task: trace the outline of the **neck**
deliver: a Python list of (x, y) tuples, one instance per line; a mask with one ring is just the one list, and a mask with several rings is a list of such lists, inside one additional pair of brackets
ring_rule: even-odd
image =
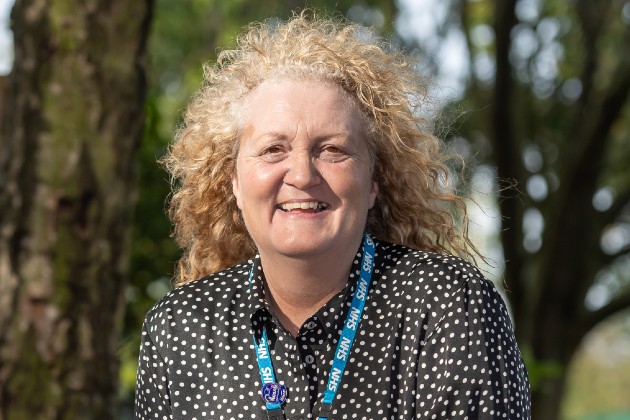
[(356, 246), (344, 255), (338, 254), (307, 259), (299, 259), (261, 253), (261, 262), (266, 281), (266, 292), (268, 303), (281, 323), (293, 336), (297, 336), (300, 326), (330, 299), (345, 287), (355, 254)]

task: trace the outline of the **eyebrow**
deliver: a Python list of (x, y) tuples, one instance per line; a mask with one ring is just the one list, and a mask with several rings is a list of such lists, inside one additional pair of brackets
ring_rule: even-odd
[[(346, 140), (351, 138), (353, 134), (351, 130), (344, 130), (324, 134), (316, 136), (313, 141), (319, 142), (334, 138), (342, 138)], [(280, 131), (272, 130), (262, 132), (255, 138), (259, 139), (264, 138), (268, 138), (280, 140), (288, 140), (287, 134)], [(251, 137), (254, 133), (255, 129), (250, 126), (243, 131), (243, 137)]]

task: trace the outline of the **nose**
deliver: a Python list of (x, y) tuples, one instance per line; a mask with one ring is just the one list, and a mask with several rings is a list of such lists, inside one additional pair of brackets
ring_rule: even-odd
[(317, 168), (314, 163), (314, 159), (312, 155), (305, 151), (298, 152), (294, 151), (286, 161), (287, 167), (284, 179), (285, 184), (287, 184), (299, 189), (304, 190), (321, 183), (321, 176)]

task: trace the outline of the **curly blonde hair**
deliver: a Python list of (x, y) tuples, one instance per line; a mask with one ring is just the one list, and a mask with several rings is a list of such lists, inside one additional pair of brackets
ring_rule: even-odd
[(375, 164), (374, 177), (380, 188), (374, 207), (369, 212), (366, 229), (374, 237), (414, 248), (469, 257), (476, 251), (467, 235), (467, 215), (464, 201), (448, 186), (449, 172), (445, 162), (449, 159), (441, 150), (442, 142), (432, 134), (427, 122), (417, 112), (427, 101), (425, 84), (403, 53), (392, 50), (365, 27), (343, 21), (332, 21), (303, 13), (278, 26), (260, 23), (252, 24), (237, 38), (237, 49), (220, 52), (215, 65), (205, 67), (205, 82), (185, 111), (183, 125), (162, 162), (172, 176), (175, 185), (168, 212), (174, 225), (174, 237), (184, 251), (174, 283), (178, 286), (225, 268), (255, 255), (256, 249), (242, 219), (232, 191), (232, 180), (243, 126), (240, 110), (247, 95), (265, 80), (281, 77), (320, 81), (338, 85), (357, 101), (370, 127), (367, 142)]

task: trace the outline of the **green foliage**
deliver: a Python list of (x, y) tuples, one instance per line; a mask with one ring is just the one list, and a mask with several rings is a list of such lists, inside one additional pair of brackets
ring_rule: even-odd
[(595, 420), (630, 419), (630, 400), (628, 391), (630, 389), (630, 313), (627, 311), (602, 323), (589, 334), (568, 369), (568, 380), (563, 412), (565, 420)]
[(566, 368), (560, 362), (549, 360), (537, 360), (534, 355), (530, 347), (526, 346), (521, 349), (522, 354), (528, 373), (530, 381), (531, 390), (542, 390), (544, 393), (545, 380), (560, 377)]
[(578, 417), (572, 418), (570, 420), (630, 420), (630, 411), (624, 411), (622, 412), (610, 412), (604, 413), (590, 414)]

